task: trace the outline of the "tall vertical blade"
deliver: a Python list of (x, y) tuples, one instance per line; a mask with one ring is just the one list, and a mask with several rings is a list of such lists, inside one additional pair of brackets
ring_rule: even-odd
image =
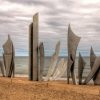
[(33, 80), (33, 24), (32, 22), (29, 26), (29, 80)]
[(39, 80), (42, 80), (43, 73), (44, 65), (44, 46), (42, 41), (39, 46), (40, 61), (39, 70), (38, 74)]
[(90, 64), (91, 70), (95, 61), (96, 57), (96, 56), (93, 50), (92, 46), (91, 45), (90, 56)]
[(30, 70), (29, 68), (30, 72), (29, 70), (30, 75), (29, 73), (29, 79), (34, 81), (38, 81), (38, 13), (36, 13), (33, 17), (33, 21), (29, 26), (29, 62)]
[[(92, 78), (97, 76), (98, 70), (100, 72), (100, 57), (97, 57), (91, 70), (91, 72), (89, 74), (86, 78), (84, 82), (84, 84), (87, 84)], [(100, 80), (100, 79), (99, 79)], [(99, 82), (100, 82), (100, 81)], [(96, 84), (96, 83), (95, 83)], [(100, 83), (99, 83), (100, 84)]]
[(57, 62), (60, 50), (60, 40), (56, 45), (55, 51), (52, 57), (51, 56), (51, 61), (48, 71), (46, 78), (46, 80), (49, 80), (52, 75), (53, 75)]
[(79, 52), (79, 54), (78, 67), (78, 72), (79, 84), (82, 84), (82, 76), (85, 64), (85, 62), (83, 58)]
[[(75, 60), (77, 47), (79, 43), (80, 39), (80, 37), (76, 36), (71, 29), (70, 25), (69, 24), (68, 31), (68, 60), (67, 67), (68, 65), (67, 72), (67, 81), (69, 84), (70, 73), (71, 71), (71, 75), (73, 82), (73, 84), (75, 84), (75, 80), (74, 69)], [(71, 65), (69, 65), (70, 60), (72, 60), (73, 64)]]

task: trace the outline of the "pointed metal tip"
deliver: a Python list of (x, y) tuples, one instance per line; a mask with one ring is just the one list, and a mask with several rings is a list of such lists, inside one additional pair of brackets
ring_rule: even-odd
[(56, 43), (60, 44), (60, 40)]
[(9, 33), (8, 35), (8, 39), (10, 37)]
[(93, 50), (93, 47), (91, 45), (91, 50)]
[(94, 51), (92, 46), (91, 45), (90, 53), (93, 54), (94, 54)]
[(11, 39), (9, 33), (8, 35), (8, 39)]
[(68, 28), (69, 29), (71, 29), (71, 25), (69, 23)]
[(81, 37), (76, 35), (73, 31), (70, 24), (68, 26), (68, 33), (72, 33), (79, 38), (80, 41)]
[(71, 25), (69, 23), (68, 28), (68, 33), (73, 33), (72, 28), (71, 30)]
[(38, 16), (40, 14), (38, 12), (33, 15), (34, 16)]
[(94, 54), (94, 51), (92, 45), (91, 48), (90, 52), (93, 54)]
[(40, 45), (43, 45), (43, 42), (40, 42)]
[(81, 56), (81, 53), (79, 51), (79, 56)]
[(38, 12), (34, 14), (36, 15), (40, 14), (38, 13)]
[(32, 22), (28, 25), (31, 26), (33, 25), (33, 22)]
[(79, 57), (83, 58), (82, 57), (82, 56), (80, 52), (79, 53)]

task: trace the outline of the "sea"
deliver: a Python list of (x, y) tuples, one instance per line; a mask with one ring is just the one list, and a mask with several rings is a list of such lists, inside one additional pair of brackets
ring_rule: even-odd
[[(24, 77), (28, 77), (29, 73), (29, 58), (27, 55), (26, 57), (20, 56), (22, 57), (17, 56), (16, 58), (15, 56), (15, 76)], [(86, 63), (85, 68), (84, 66), (83, 77), (86, 77), (89, 73), (91, 69), (90, 66), (90, 58), (88, 57), (84, 57), (84, 59)], [(50, 61), (51, 57), (45, 57), (45, 63), (43, 71), (43, 76), (46, 76), (50, 63)], [(75, 70), (74, 70), (77, 77), (78, 73), (78, 57), (76, 57), (75, 64)], [(63, 57), (59, 57), (58, 61), (59, 61), (63, 58), (66, 60), (67, 60), (67, 57)], [(67, 75), (67, 71), (65, 71), (64, 75), (61, 77), (66, 77)], [(0, 60), (3, 60), (2, 56), (1, 58), (0, 56)], [(1, 69), (0, 71), (1, 73)]]

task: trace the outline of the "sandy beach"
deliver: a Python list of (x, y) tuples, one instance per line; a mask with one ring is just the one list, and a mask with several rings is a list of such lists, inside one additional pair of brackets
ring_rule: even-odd
[(87, 85), (81, 85), (83, 86), (69, 84), (69, 85), (64, 81), (58, 81), (42, 82), (36, 82), (28, 81), (28, 79), (26, 78), (12, 78), (12, 81), (10, 78), (6, 78), (0, 77), (0, 100), (100, 100), (100, 87), (98, 86), (89, 85), (85, 86)]

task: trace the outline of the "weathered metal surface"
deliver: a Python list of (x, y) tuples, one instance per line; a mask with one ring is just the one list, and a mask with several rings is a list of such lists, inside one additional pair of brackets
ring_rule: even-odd
[(13, 43), (12, 46), (12, 50), (13, 48), (12, 52), (13, 50), (12, 55), (11, 65), (8, 77), (9, 77), (13, 76), (14, 78), (15, 74), (15, 62), (14, 61), (15, 57), (15, 53)]
[(38, 81), (38, 13), (36, 13), (33, 17), (33, 81)]
[[(90, 64), (91, 70), (93, 66), (96, 58), (96, 56), (92, 47), (91, 45), (90, 54)], [(94, 76), (93, 81), (95, 81), (95, 77)]]
[(43, 73), (44, 65), (44, 46), (42, 41), (39, 46), (39, 52), (40, 58), (40, 62), (38, 74), (39, 80), (42, 80)]
[(29, 26), (29, 80), (33, 80), (33, 24), (32, 22)]
[(36, 13), (33, 17), (33, 23), (30, 24), (29, 29), (29, 67), (30, 65), (29, 72), (29, 79), (34, 81), (38, 81), (38, 13)]
[(13, 50), (12, 47), (13, 49), (13, 44), (11, 39), (9, 34), (8, 36), (8, 40), (4, 43), (3, 48), (5, 54), (10, 54), (14, 51)]
[(78, 72), (79, 84), (82, 84), (82, 76), (85, 64), (85, 62), (83, 58), (79, 52), (79, 54), (78, 67)]
[(8, 39), (3, 46), (4, 54), (3, 55), (5, 68), (6, 72), (6, 76), (9, 77), (11, 77), (13, 73), (13, 77), (14, 75), (14, 68), (15, 70), (14, 66), (15, 68), (14, 63), (14, 56), (15, 56), (14, 52), (15, 54), (14, 49), (13, 43), (9, 35), (8, 34)]
[(100, 85), (100, 66), (99, 64), (99, 68), (96, 73), (94, 77), (94, 84), (96, 85)]
[(95, 61), (90, 73), (89, 74), (86, 78), (83, 84), (87, 84), (91, 79), (95, 77), (95, 78), (94, 81), (95, 79), (94, 84), (99, 84), (100, 86), (100, 75), (99, 77), (100, 73), (100, 57), (96, 57)]
[(3, 78), (5, 75), (5, 70), (4, 66), (3, 61), (0, 60), (0, 67)]
[(57, 67), (52, 77), (52, 80), (57, 80), (55, 79), (60, 78), (61, 74), (62, 75), (65, 68), (63, 68), (67, 66), (64, 66), (65, 61), (64, 60), (63, 58), (58, 62)]
[(96, 57), (96, 56), (93, 50), (92, 46), (91, 45), (90, 56), (90, 64), (91, 70), (95, 61)]
[[(70, 25), (69, 24), (68, 31), (68, 60), (67, 67), (68, 65), (67, 72), (67, 83), (69, 83), (70, 74), (71, 72), (71, 76), (72, 78), (73, 84), (75, 84), (75, 80), (74, 69), (75, 60), (77, 47), (79, 43), (80, 39), (80, 37), (76, 36), (71, 29)], [(74, 62), (72, 63), (69, 62)]]
[(60, 41), (56, 44), (56, 48), (54, 53), (52, 57), (51, 56), (51, 61), (48, 71), (46, 78), (46, 80), (49, 80), (52, 75), (53, 75), (57, 62), (59, 54), (60, 48)]
[(12, 59), (12, 55), (9, 54), (9, 55), (4, 54), (4, 61), (5, 59), (4, 63), (5, 61), (4, 65), (6, 66), (6, 76), (9, 76), (9, 74), (11, 66)]

